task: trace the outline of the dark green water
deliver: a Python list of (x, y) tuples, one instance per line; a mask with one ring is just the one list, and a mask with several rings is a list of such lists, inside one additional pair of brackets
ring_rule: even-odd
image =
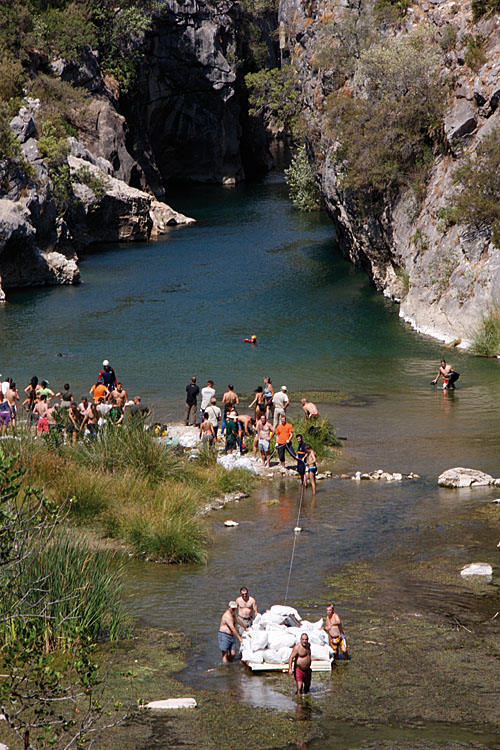
[[(34, 373), (59, 388), (68, 380), (78, 396), (90, 388), (104, 358), (109, 358), (128, 391), (139, 392), (158, 408), (160, 416), (178, 416), (182, 411), (184, 387), (194, 372), (201, 382), (210, 376), (221, 394), (230, 380), (241, 391), (250, 392), (268, 373), (278, 385), (286, 383), (289, 388), (336, 388), (369, 395), (424, 387), (434, 375), (441, 352), (439, 345), (410, 331), (397, 317), (397, 308), (372, 289), (365, 276), (337, 255), (333, 227), (325, 215), (302, 215), (287, 202), (284, 183), (278, 177), (259, 184), (233, 188), (192, 189), (189, 193), (171, 197), (176, 206), (199, 220), (195, 226), (175, 229), (165, 238), (149, 244), (106, 246), (81, 260), (82, 286), (8, 292), (8, 304), (0, 308), (0, 327), (5, 343), (0, 365), (2, 375), (11, 374), (23, 387)], [(455, 367), (469, 371), (464, 387), (483, 382), (489, 397), (492, 377), (496, 380), (498, 366), (453, 355)], [(244, 338), (255, 332), (261, 341), (255, 349), (242, 342)]]

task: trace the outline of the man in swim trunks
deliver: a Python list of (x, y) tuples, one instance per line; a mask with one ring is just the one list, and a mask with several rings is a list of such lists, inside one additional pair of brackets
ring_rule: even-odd
[(241, 644), (242, 638), (236, 629), (236, 619), (237, 605), (235, 601), (230, 601), (227, 608), (221, 618), (218, 634), (218, 644), (222, 654), (222, 663), (231, 663), (236, 655), (236, 638)]
[(316, 454), (310, 445), (305, 446), (306, 453), (305, 457), (306, 471), (304, 478), (304, 486), (307, 487), (307, 479), (309, 478), (311, 482), (312, 491), (313, 497), (316, 493), (316, 484), (317, 462)]
[(270, 465), (270, 441), (275, 432), (264, 413), (257, 423), (257, 430), (258, 446), (264, 466), (269, 467)]
[(226, 419), (229, 412), (235, 407), (239, 404), (239, 398), (234, 389), (234, 384), (228, 384), (228, 390), (223, 394), (222, 401), (222, 418), (221, 433), (224, 433)]
[(47, 401), (47, 397), (44, 393), (38, 397), (38, 401), (36, 402), (33, 410), (39, 417), (37, 425), (37, 431), (40, 433), (44, 432), (45, 433), (49, 431), (49, 423), (47, 418), (48, 406)]
[(306, 399), (302, 397), (301, 402), (303, 411), (307, 420), (312, 418), (319, 417), (319, 413), (316, 406), (313, 402)]
[(291, 448), (291, 442), (293, 435), (293, 427), (291, 423), (287, 422), (285, 414), (283, 413), (280, 419), (280, 423), (276, 428), (275, 432), (277, 441), (278, 453), (282, 469), (285, 469), (285, 449), (295, 459), (295, 455)]
[(211, 446), (214, 444), (216, 435), (212, 422), (209, 420), (209, 416), (206, 411), (203, 416), (203, 420), (200, 425), (199, 432), (199, 437), (202, 443), (207, 442)]
[(308, 635), (302, 632), (299, 643), (295, 645), (289, 658), (288, 669), (290, 675), (293, 674), (295, 678), (297, 687), (297, 694), (308, 693), (310, 689), (312, 673), (311, 668), (311, 648)]
[(245, 587), (240, 588), (240, 596), (235, 599), (238, 606), (237, 621), (245, 631), (246, 630), (251, 627), (253, 621), (258, 613), (257, 604), (255, 598), (249, 595), (248, 589)]
[(334, 652), (334, 663), (337, 658), (339, 653), (339, 648), (342, 652), (344, 660), (349, 660), (346, 642), (340, 617), (334, 610), (334, 606), (333, 603), (326, 606), (326, 617), (324, 629), (329, 637), (329, 644)]
[(454, 372), (453, 368), (451, 364), (446, 363), (446, 360), (441, 360), (441, 361), (437, 376), (431, 383), (431, 384), (435, 385), (440, 376), (442, 379), (442, 386), (443, 390), (448, 389), (455, 389), (455, 383), (457, 379), (458, 381), (459, 374)]

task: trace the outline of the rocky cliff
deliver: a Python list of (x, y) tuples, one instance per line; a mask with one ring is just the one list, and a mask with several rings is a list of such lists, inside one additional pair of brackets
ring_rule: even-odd
[[(30, 73), (44, 93), (38, 98), (26, 97), (17, 115), (8, 124), (18, 146), (10, 144), (10, 155), (0, 153), (0, 299), (4, 298), (5, 287), (79, 282), (78, 254), (93, 243), (144, 240), (166, 231), (168, 226), (192, 221), (161, 201), (176, 192), (169, 186), (176, 182), (236, 183), (248, 176), (265, 173), (272, 165), (264, 128), (255, 118), (249, 118), (244, 75), (253, 55), (248, 42), (248, 13), (239, 2), (167, 1), (157, 4), (142, 34), (129, 39), (136, 50), (136, 74), (132, 85), (127, 88), (102, 70), (98, 52), (87, 46), (80, 50), (77, 63), (37, 52)], [(276, 13), (265, 11), (253, 22), (265, 61), (275, 64), (272, 34)], [(70, 124), (76, 134), (66, 139), (59, 133), (61, 123)], [(63, 103), (69, 97), (75, 104)]]
[[(397, 4), (387, 0), (371, 3), (358, 0), (280, 0), (280, 19), (286, 30), (291, 61), (297, 69), (304, 100), (310, 158), (327, 209), (335, 224), (343, 254), (369, 274), (377, 288), (400, 304), (400, 315), (417, 329), (447, 342), (459, 340), (466, 347), (484, 316), (497, 305), (500, 282), (500, 250), (493, 244), (491, 226), (483, 221), (466, 225), (452, 208), (458, 189), (456, 182), (457, 168), (474, 154), (486, 135), (496, 131), (500, 124), (500, 57), (499, 14), (492, 12), (473, 22), (470, 1), (428, 0)], [(327, 98), (335, 91), (369, 106), (370, 95), (364, 92), (366, 67), (359, 66), (359, 58), (373, 64), (369, 55), (374, 43), (386, 46), (419, 34), (425, 46), (433, 45), (439, 54), (437, 74), (446, 78), (439, 149), (434, 147), (424, 183), (417, 192), (400, 187), (376, 191), (371, 197), (371, 211), (360, 211), (359, 192), (346, 189), (341, 137), (333, 126)], [(379, 23), (376, 41), (371, 14), (390, 9), (392, 14)], [(333, 54), (323, 54), (330, 38)], [(359, 41), (364, 34), (365, 46), (360, 52)], [(402, 6), (404, 13), (396, 17)]]

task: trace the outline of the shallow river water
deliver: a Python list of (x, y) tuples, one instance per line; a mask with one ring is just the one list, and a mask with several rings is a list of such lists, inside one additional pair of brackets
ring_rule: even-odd
[[(110, 359), (130, 395), (141, 393), (160, 419), (181, 418), (184, 388), (191, 374), (214, 379), (219, 394), (229, 382), (248, 394), (269, 373), (278, 388), (284, 382), (290, 390), (342, 390), (358, 397), (352, 404), (323, 406), (320, 411), (334, 419), (338, 434), (347, 438), (336, 471), (383, 470), (420, 473), (420, 481), (390, 484), (333, 480), (320, 484), (316, 501), (304, 503), (289, 596), (290, 604), (308, 603), (307, 611), (315, 620), (322, 615), (326, 594), (322, 582), (343, 565), (414, 546), (423, 557), (437, 552), (424, 538), (425, 529), (442, 529), (443, 553), (455, 559), (458, 571), (473, 555), (494, 563), (498, 555), (489, 538), (476, 540), (474, 550), (455, 536), (453, 528), (457, 500), (454, 493), (436, 488), (436, 475), (449, 466), (468, 465), (499, 475), (499, 362), (444, 351), (461, 375), (455, 393), (444, 393), (429, 386), (444, 352), (439, 344), (414, 332), (397, 317), (397, 307), (375, 292), (363, 274), (339, 257), (332, 225), (325, 215), (301, 215), (290, 206), (282, 179), (276, 175), (261, 183), (229, 189), (192, 189), (172, 200), (177, 208), (199, 219), (197, 225), (173, 230), (166, 238), (146, 245), (104, 247), (83, 259), (81, 287), (9, 292), (9, 303), (0, 310), (0, 325), (5, 343), (0, 370), (25, 384), (34, 373), (59, 388), (68, 380), (76, 396), (88, 390), (104, 356)], [(297, 710), (289, 690), (277, 690), (274, 681), (246, 674), (240, 667), (220, 668), (216, 639), (218, 616), (244, 583), (256, 596), (261, 610), (284, 599), (300, 492), (294, 482), (275, 480), (249, 499), (213, 515), (213, 542), (206, 567), (170, 567), (130, 562), (126, 590), (127, 606), (139, 624), (188, 632), (195, 650), (181, 678), (185, 683), (237, 694), (243, 701), (286, 711)], [(379, 741), (394, 742), (428, 738), (438, 744), (446, 741), (479, 742), (481, 747), (500, 747), (500, 737), (490, 734), (470, 738), (466, 730), (429, 725), (423, 734), (409, 727), (349, 727), (323, 720), (324, 739), (315, 747), (376, 747)], [(487, 489), (460, 493), (460, 516), (467, 519), (496, 492)], [(360, 616), (337, 602), (346, 624)], [(254, 349), (242, 341), (254, 332), (261, 342)], [(223, 528), (223, 518), (238, 520), (239, 528)], [(279, 505), (262, 505), (265, 499), (279, 499)]]

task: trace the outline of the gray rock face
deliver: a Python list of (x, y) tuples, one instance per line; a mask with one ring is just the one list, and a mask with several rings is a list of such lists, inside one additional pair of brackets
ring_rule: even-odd
[[(189, 0), (185, 3), (168, 0), (146, 37), (143, 73), (144, 87), (125, 103), (127, 118), (143, 151), (151, 150), (163, 181), (206, 182), (233, 184), (245, 177), (243, 147), (249, 140), (253, 146), (252, 161), (256, 170), (266, 171), (273, 163), (266, 145), (250, 132), (250, 124), (246, 121), (242, 106), (242, 83), (237, 76), (233, 60), (238, 53), (237, 25), (240, 12), (238, 4), (224, 1), (214, 6), (202, 0)], [(136, 149), (138, 161), (142, 157)]]
[(24, 106), (20, 108), (18, 115), (11, 120), (9, 127), (23, 145), (29, 138), (36, 136), (36, 124), (29, 109)]
[[(97, 167), (82, 159), (69, 155), (68, 160), (72, 177), (74, 192), (81, 205), (73, 213), (73, 225), (72, 232), (84, 246), (98, 242), (133, 241), (142, 241), (149, 240), (151, 236), (161, 234), (167, 231), (168, 226), (191, 223), (195, 221), (175, 211), (166, 204), (158, 202), (149, 194), (128, 185), (123, 181), (108, 176)], [(103, 196), (96, 196), (88, 186), (78, 182), (78, 171), (86, 166), (102, 183)]]
[(0, 200), (0, 274), (3, 290), (0, 286), (0, 299), (5, 299), (4, 289), (8, 287), (35, 286), (50, 284), (69, 284), (76, 283), (79, 278), (79, 272), (75, 258), (69, 258), (56, 251), (42, 252), (36, 244), (36, 230), (32, 222), (32, 216), (26, 205), (21, 202), (14, 202), (5, 198)]
[(493, 484), (494, 480), (492, 476), (483, 472), (473, 469), (458, 467), (444, 471), (438, 478), (438, 485), (442, 487), (453, 488), (460, 488), (476, 486), (487, 486)]
[[(476, 110), (473, 105), (465, 101), (460, 101), (457, 105), (445, 118), (444, 127), (447, 138), (452, 146), (455, 140), (473, 132), (477, 125), (477, 117)], [(485, 103), (485, 98), (481, 96), (482, 103)]]

